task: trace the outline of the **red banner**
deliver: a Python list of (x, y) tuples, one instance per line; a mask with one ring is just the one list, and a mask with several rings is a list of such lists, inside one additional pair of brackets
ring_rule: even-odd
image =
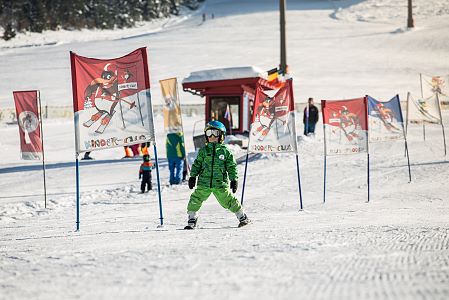
[(72, 86), (73, 92), (73, 102), (76, 126), (76, 143), (77, 153), (135, 144), (154, 140), (154, 132), (147, 53), (146, 48), (140, 48), (122, 57), (110, 59), (100, 59), (83, 57), (71, 52)]
[(368, 151), (368, 139), (367, 102), (366, 96), (362, 98), (343, 100), (321, 100), (323, 119), (325, 127), (325, 136), (326, 154), (350, 154), (364, 152)]
[(35, 91), (17, 91), (13, 92), (19, 129), (19, 134), (21, 146), (21, 151), (22, 159), (32, 160), (33, 159), (40, 159), (42, 152), (42, 145), (40, 124), (38, 98), (38, 91), (34, 90)]
[[(257, 85), (254, 103), (254, 108), (250, 133), (250, 152), (296, 152), (296, 139), (294, 105), (293, 91), (292, 84), (292, 80), (283, 81), (282, 87), (277, 90), (269, 92), (265, 92), (260, 82)], [(268, 93), (274, 93), (271, 97)]]
[(96, 99), (99, 103), (102, 99), (113, 103), (121, 100), (117, 98), (117, 94), (120, 90), (120, 97), (126, 97), (143, 90), (150, 88), (150, 79), (148, 74), (146, 48), (140, 48), (124, 56), (113, 59), (100, 59), (83, 57), (71, 52), (72, 76), (72, 84), (74, 88), (74, 111), (77, 112), (84, 109), (85, 104), (91, 105), (95, 105)]

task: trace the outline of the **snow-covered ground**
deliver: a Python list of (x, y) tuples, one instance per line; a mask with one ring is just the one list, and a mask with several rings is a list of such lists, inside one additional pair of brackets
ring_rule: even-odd
[[(180, 299), (449, 299), (449, 209), (448, 194), (449, 162), (444, 155), (440, 126), (426, 126), (426, 141), (422, 141), (422, 126), (410, 125), (409, 144), (413, 181), (409, 184), (403, 142), (370, 144), (371, 182), (371, 203), (366, 203), (366, 155), (328, 157), (327, 204), (322, 204), (323, 170), (323, 134), (319, 123), (316, 137), (299, 139), (304, 210), (300, 211), (294, 155), (265, 155), (249, 164), (245, 200), (246, 210), (254, 224), (237, 230), (237, 220), (211, 197), (200, 211), (200, 230), (189, 232), (180, 230), (186, 223), (186, 207), (190, 191), (186, 185), (169, 188), (161, 116), (156, 116), (156, 136), (161, 163), (162, 194), (165, 226), (160, 229), (157, 193), (139, 194), (138, 160), (119, 160), (123, 155), (122, 148), (93, 152), (96, 161), (81, 164), (81, 231), (75, 232), (75, 185), (73, 123), (67, 119), (46, 120), (44, 127), (47, 167), (48, 209), (43, 209), (42, 174), (38, 162), (19, 161), (19, 144), (16, 126), (0, 123), (0, 299)], [(295, 76), (295, 99), (302, 102), (309, 96), (324, 98), (356, 97), (367, 94), (386, 100), (398, 92), (404, 100), (407, 90), (419, 94), (418, 73), (449, 74), (449, 22), (446, 1), (414, 1), (416, 30), (405, 30), (405, 1), (292, 1), (288, 2), (288, 61)], [(135, 32), (132, 38), (108, 40), (89, 31), (89, 43), (76, 38), (51, 46), (16, 48), (0, 44), (0, 107), (12, 107), (12, 90), (40, 88), (43, 100), (52, 105), (70, 105), (71, 93), (68, 50), (87, 56), (114, 57), (144, 45), (148, 46), (154, 98), (160, 97), (158, 80), (174, 76), (182, 78), (199, 69), (253, 65), (268, 69), (278, 64), (278, 25), (277, 2), (265, 0), (208, 0), (199, 12), (154, 33)], [(192, 129), (199, 117), (184, 118), (188, 151), (193, 150)], [(216, 19), (201, 24), (201, 12), (214, 13)], [(181, 92), (181, 100), (186, 103), (202, 100)], [(243, 177), (244, 166), (239, 164), (239, 176)], [(445, 123), (449, 118), (449, 113), (444, 112)]]

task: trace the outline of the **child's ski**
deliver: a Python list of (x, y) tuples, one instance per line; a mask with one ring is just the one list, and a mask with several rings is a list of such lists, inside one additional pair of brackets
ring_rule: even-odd
[(100, 134), (104, 132), (106, 128), (109, 124), (115, 112), (115, 111), (110, 115), (108, 114), (102, 119), (101, 124), (95, 132)]
[(101, 118), (103, 116), (104, 112), (97, 112), (96, 114), (92, 115), (90, 119), (82, 124), (84, 125), (82, 126), (88, 127), (88, 128)]

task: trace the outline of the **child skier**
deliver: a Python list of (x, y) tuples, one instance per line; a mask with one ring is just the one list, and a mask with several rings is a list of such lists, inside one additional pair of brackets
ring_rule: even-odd
[(139, 172), (139, 179), (142, 179), (141, 186), (141, 192), (144, 193), (145, 189), (146, 185), (148, 187), (147, 191), (152, 190), (152, 185), (151, 178), (152, 180), (151, 171), (153, 169), (153, 165), (150, 161), (150, 157), (147, 153), (146, 155), (143, 155), (143, 162), (140, 167)]
[[(184, 229), (191, 229), (195, 228), (198, 220), (197, 213), (201, 207), (203, 202), (213, 193), (220, 205), (234, 213), (240, 222), (239, 227), (246, 225), (250, 222), (236, 197), (232, 193), (236, 193), (238, 182), (236, 163), (232, 154), (224, 144), (224, 140), (226, 129), (224, 125), (218, 121), (210, 121), (205, 128), (206, 145), (200, 149), (191, 169), (189, 181), (189, 188), (193, 189), (197, 183), (197, 187), (191, 195), (187, 208), (188, 218), (188, 224)], [(229, 184), (228, 177), (230, 181), (231, 194), (228, 184)]]

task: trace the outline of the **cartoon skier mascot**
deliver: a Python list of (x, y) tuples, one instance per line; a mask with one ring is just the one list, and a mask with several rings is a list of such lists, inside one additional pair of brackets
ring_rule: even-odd
[(349, 112), (348, 108), (346, 106), (342, 106), (342, 110), (340, 112), (340, 126), (349, 142), (356, 138), (361, 139), (357, 132), (359, 130), (360, 126), (360, 122), (359, 118), (356, 114)]
[(106, 128), (109, 124), (115, 112), (115, 108), (120, 101), (124, 101), (125, 103), (129, 104), (131, 109), (135, 106), (135, 102), (129, 102), (122, 99), (120, 97), (118, 89), (117, 70), (117, 66), (108, 63), (106, 64), (100, 77), (95, 79), (86, 87), (84, 95), (85, 103), (85, 108), (95, 107), (97, 111), (89, 120), (83, 123), (84, 127), (89, 127), (101, 119), (101, 123), (95, 132), (99, 133), (103, 133)]

